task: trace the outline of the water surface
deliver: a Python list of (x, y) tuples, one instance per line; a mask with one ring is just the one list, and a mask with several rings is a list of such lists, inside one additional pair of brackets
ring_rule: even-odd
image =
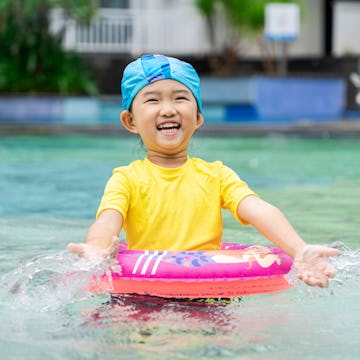
[[(341, 255), (333, 261), (339, 273), (327, 289), (310, 288), (296, 281), (293, 273), (289, 278), (296, 283), (291, 290), (278, 294), (246, 297), (227, 306), (209, 306), (137, 297), (127, 297), (112, 301), (107, 294), (90, 295), (84, 288), (89, 276), (98, 275), (113, 264), (93, 263), (78, 259), (64, 250), (68, 242), (81, 241), (93, 219), (105, 184), (113, 168), (145, 156), (141, 144), (134, 138), (71, 136), (19, 136), (0, 138), (0, 346), (2, 359), (212, 359), (357, 359), (360, 349), (358, 298), (360, 294), (359, 210), (360, 184), (359, 140), (265, 138), (257, 139), (196, 137), (191, 144), (191, 156), (200, 156), (210, 161), (219, 159), (233, 168), (262, 197), (280, 207), (307, 242), (334, 245), (341, 249)], [(224, 241), (268, 244), (266, 240), (249, 227), (241, 227), (229, 214), (224, 213)], [(67, 274), (74, 271), (79, 275), (70, 281)]]

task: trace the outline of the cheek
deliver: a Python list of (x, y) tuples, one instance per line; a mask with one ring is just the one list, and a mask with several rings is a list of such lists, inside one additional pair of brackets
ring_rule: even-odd
[(192, 104), (192, 106), (187, 106), (182, 109), (183, 114), (187, 114), (185, 115), (189, 118), (192, 118), (194, 122), (198, 123), (198, 109), (196, 104)]
[(136, 112), (134, 112), (134, 114), (140, 121), (149, 122), (153, 121), (157, 114), (157, 110), (155, 106), (143, 106), (138, 108)]

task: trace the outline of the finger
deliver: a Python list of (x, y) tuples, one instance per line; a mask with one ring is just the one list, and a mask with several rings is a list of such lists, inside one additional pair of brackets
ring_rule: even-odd
[(73, 243), (69, 243), (67, 246), (68, 251), (72, 252), (78, 255), (82, 255), (84, 251), (82, 244)]
[(336, 256), (339, 254), (339, 250), (337, 249), (319, 245), (309, 245), (306, 249), (303, 256), (308, 257), (316, 258), (323, 257), (331, 257)]
[(339, 255), (339, 250), (334, 248), (325, 247), (321, 247), (320, 252), (319, 250), (319, 255), (326, 257), (331, 257)]
[(299, 274), (298, 277), (300, 280), (304, 281), (307, 285), (312, 286), (317, 286), (323, 288), (324, 288), (328, 287), (329, 283), (328, 278), (326, 277), (321, 277), (313, 276), (309, 274)]
[(324, 271), (325, 275), (330, 278), (334, 278), (336, 274), (336, 270), (332, 265), (328, 264), (327, 268)]
[(325, 278), (323, 279), (317, 279), (313, 280), (313, 286), (317, 286), (321, 288), (327, 288), (329, 284), (327, 277), (325, 280)]

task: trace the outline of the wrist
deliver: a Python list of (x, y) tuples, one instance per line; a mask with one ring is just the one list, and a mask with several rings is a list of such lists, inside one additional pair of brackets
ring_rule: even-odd
[(309, 245), (304, 242), (301, 239), (301, 242), (296, 245), (293, 249), (290, 255), (294, 258), (292, 259), (297, 259), (302, 257)]

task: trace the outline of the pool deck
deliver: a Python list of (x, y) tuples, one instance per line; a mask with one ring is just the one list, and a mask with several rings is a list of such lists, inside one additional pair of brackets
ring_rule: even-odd
[[(341, 137), (356, 138), (360, 137), (360, 120), (343, 120), (327, 122), (304, 121), (295, 123), (232, 123), (206, 124), (199, 130), (198, 135), (209, 136), (237, 136), (241, 137), (262, 136), (288, 136), (311, 137), (327, 138), (328, 137)], [(131, 135), (120, 124), (91, 124), (87, 125), (53, 124), (27, 124), (5, 123), (0, 123), (0, 136), (31, 135), (64, 135), (77, 134), (107, 136), (122, 136)]]

